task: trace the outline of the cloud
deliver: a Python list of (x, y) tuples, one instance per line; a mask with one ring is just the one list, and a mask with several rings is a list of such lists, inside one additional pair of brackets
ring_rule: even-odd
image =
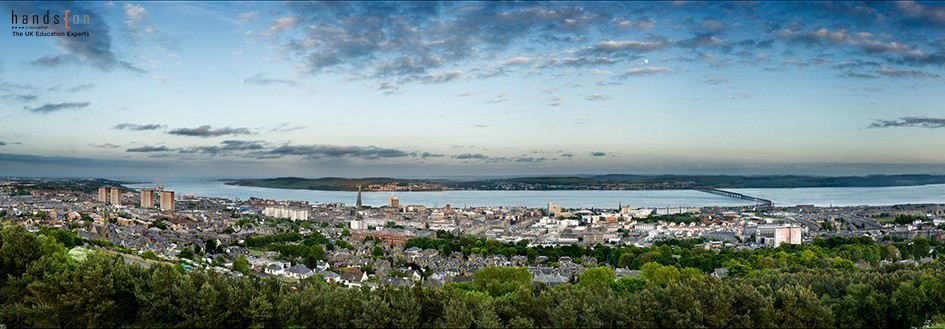
[(560, 105), (561, 105), (564, 100), (564, 98), (559, 96), (551, 96), (546, 100), (547, 104), (546, 103), (547, 106), (556, 107)]
[(81, 92), (86, 91), (91, 89), (96, 85), (94, 84), (88, 83), (90, 84), (81, 84), (67, 89), (66, 91), (70, 93)]
[(483, 154), (479, 153), (465, 153), (463, 154), (453, 155), (452, 158), (464, 160), (467, 159), (476, 159), (481, 160), (489, 158), (489, 157)]
[(126, 123), (122, 123), (112, 127), (112, 129), (125, 130), (142, 131), (151, 130), (155, 130), (160, 129), (166, 127), (166, 125), (160, 124), (140, 124)]
[(120, 147), (119, 145), (112, 144), (108, 143), (100, 144), (96, 144), (92, 143), (94, 144), (89, 144), (90, 146), (98, 148), (109, 149), (114, 149)]
[(878, 76), (869, 74), (849, 71), (841, 73), (837, 76), (841, 78), (854, 79), (856, 79), (867, 80), (880, 78)]
[(596, 66), (613, 64), (617, 62), (616, 59), (608, 57), (568, 57), (558, 59), (556, 58), (550, 59), (543, 63), (541, 67), (579, 67)]
[(420, 81), (426, 83), (442, 83), (450, 81), (459, 77), (465, 73), (460, 70), (452, 70), (448, 71), (431, 75), (423, 76), (419, 78)]
[[(123, 6), (124, 13), (126, 18), (124, 22), (125, 26), (124, 32), (129, 38), (134, 46), (137, 46), (140, 41), (143, 37), (146, 29), (143, 25), (145, 20), (148, 18), (148, 14), (144, 7), (130, 3), (125, 3)], [(149, 28), (153, 30), (154, 26)]]
[(2, 141), (0, 141), (0, 146), (6, 146), (7, 144), (6, 142)]
[(278, 125), (269, 131), (270, 132), (288, 132), (297, 130), (301, 130), (307, 128), (307, 126), (290, 126), (290, 123), (286, 122), (288, 123), (283, 123)]
[(509, 100), (508, 95), (507, 93), (502, 93), (498, 95), (493, 99), (488, 101), (486, 101), (486, 103), (491, 104), (503, 103)]
[(142, 147), (131, 148), (127, 149), (126, 152), (141, 153), (165, 152), (171, 151), (171, 149), (170, 149), (165, 146), (140, 146)]
[(180, 153), (198, 153), (215, 155), (226, 154), (237, 152), (252, 151), (257, 151), (267, 149), (267, 143), (263, 141), (253, 140), (254, 141), (238, 140), (225, 140), (216, 146), (201, 146), (185, 148), (179, 150)]
[(442, 154), (438, 154), (427, 152), (424, 152), (417, 154), (422, 158), (439, 157), (443, 157), (446, 155)]
[(718, 85), (725, 84), (731, 82), (732, 78), (718, 77), (710, 77), (703, 80), (704, 83), (712, 85)]
[(33, 113), (37, 113), (44, 114), (65, 110), (72, 109), (79, 109), (84, 108), (90, 105), (90, 102), (62, 102), (64, 103), (49, 104), (45, 104), (41, 106), (32, 108), (30, 107), (24, 106), (24, 109)]
[(358, 158), (369, 159), (388, 158), (407, 157), (413, 154), (401, 150), (371, 146), (364, 147), (360, 146), (315, 145), (283, 145), (258, 154), (261, 156), (274, 157), (291, 156), (303, 156), (303, 158), (314, 159), (325, 157), (330, 158)]
[(633, 68), (616, 77), (619, 78), (625, 78), (633, 76), (640, 76), (653, 75), (663, 73), (667, 73), (672, 71), (672, 69), (665, 67), (655, 67), (649, 66), (651, 67)]
[(282, 30), (296, 26), (299, 22), (299, 18), (294, 16), (289, 16), (287, 17), (282, 17), (275, 20), (273, 25), (269, 29), (266, 33), (269, 34), (273, 34)]
[(655, 28), (655, 21), (650, 18), (645, 18), (640, 20), (634, 21), (620, 19), (616, 21), (616, 26), (626, 28), (631, 27), (645, 30)]
[(899, 70), (888, 67), (881, 67), (876, 73), (886, 76), (901, 78), (935, 78), (939, 75), (922, 71), (912, 70)]
[(899, 10), (907, 16), (907, 17), (935, 25), (945, 26), (945, 7), (937, 7), (920, 4), (913, 1), (898, 1), (896, 4)]
[(382, 92), (386, 95), (395, 94), (398, 90), (399, 92), (399, 86), (390, 82), (381, 82), (379, 86), (378, 84), (377, 90), (383, 91)]
[(436, 56), (426, 56), (418, 58), (402, 56), (391, 60), (380, 62), (375, 65), (375, 70), (374, 77), (378, 78), (401, 77), (415, 77), (423, 75), (430, 69), (441, 67), (443, 64), (443, 60)]
[(235, 128), (225, 127), (214, 129), (208, 125), (204, 125), (196, 128), (179, 128), (169, 131), (168, 134), (183, 136), (200, 137), (206, 138), (223, 136), (228, 135), (250, 135), (255, 133), (247, 128)]
[(610, 96), (605, 94), (593, 94), (586, 96), (585, 100), (592, 101), (605, 101), (610, 99)]
[(877, 120), (868, 126), (868, 128), (879, 128), (902, 127), (934, 128), (945, 128), (945, 118), (915, 117), (903, 117), (896, 120)]
[(31, 102), (37, 100), (38, 96), (30, 94), (6, 94), (1, 97), (8, 102), (25, 103)]
[(534, 59), (532, 58), (519, 56), (517, 57), (513, 57), (499, 63), (500, 66), (512, 66), (527, 65), (531, 63)]
[(239, 24), (244, 24), (258, 17), (260, 12), (256, 11), (247, 11), (249, 12), (244, 12), (240, 14), (239, 15), (239, 20), (236, 22)]
[(268, 78), (264, 77), (264, 75), (260, 73), (252, 77), (245, 79), (243, 82), (247, 84), (253, 84), (263, 86), (276, 85), (280, 84), (282, 85), (297, 86), (301, 85), (301, 84), (293, 80), (273, 78)]
[(600, 157), (608, 155), (604, 152), (591, 152), (590, 155), (594, 157)]
[(147, 11), (141, 6), (130, 3), (126, 3), (123, 8), (125, 12), (127, 19), (133, 21), (140, 21), (148, 17)]
[[(537, 3), (487, 3), (471, 5), (467, 3), (428, 3), (422, 2), (386, 4), (356, 2), (338, 3), (289, 3), (293, 17), (297, 17), (302, 36), (285, 41), (286, 49), (292, 49), (305, 71), (314, 74), (343, 71), (362, 72), (366, 68), (374, 68), (376, 73), (370, 76), (385, 80), (430, 82), (449, 81), (424, 77), (431, 68), (477, 59), (486, 52), (498, 52), (515, 46), (518, 41), (531, 38), (554, 43), (571, 43), (582, 39), (586, 33), (595, 27), (591, 23), (609, 21), (605, 6), (594, 4), (566, 4), (550, 6)], [(529, 61), (523, 56), (499, 63), (503, 65), (526, 65)], [(314, 40), (306, 47), (296, 47), (298, 40)]]
[(620, 41), (610, 40), (608, 41), (603, 41), (599, 42), (594, 46), (593, 50), (599, 52), (617, 52), (624, 51), (643, 52), (647, 52), (666, 48), (669, 44), (666, 40), (654, 41)]

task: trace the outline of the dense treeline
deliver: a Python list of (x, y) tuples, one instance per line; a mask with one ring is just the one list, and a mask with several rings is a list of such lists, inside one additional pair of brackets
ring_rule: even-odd
[(292, 284), (250, 277), (233, 278), (213, 272), (187, 271), (177, 267), (125, 265), (120, 259), (94, 254), (83, 260), (72, 259), (55, 236), (32, 234), (19, 227), (4, 227), (0, 233), (0, 322), (10, 328), (31, 327), (355, 327), (491, 328), (608, 327), (650, 328), (663, 327), (789, 328), (810, 327), (886, 328), (918, 327), (945, 320), (945, 263), (939, 260), (920, 266), (903, 267), (889, 266), (875, 271), (795, 268), (747, 277), (722, 280), (702, 275), (697, 269), (647, 263), (642, 266), (641, 277), (615, 279), (612, 269), (601, 267), (588, 269), (580, 277), (580, 283), (555, 286), (532, 285), (529, 273), (521, 268), (488, 268), (476, 273), (472, 283), (454, 283), (442, 288), (416, 287), (410, 288), (348, 289), (314, 279)]

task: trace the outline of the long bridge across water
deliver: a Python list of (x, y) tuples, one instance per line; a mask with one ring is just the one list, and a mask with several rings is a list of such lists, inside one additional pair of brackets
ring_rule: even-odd
[(771, 200), (755, 197), (735, 192), (727, 191), (715, 188), (703, 187), (693, 189), (707, 193), (733, 198), (755, 202), (757, 207), (762, 208), (770, 209), (773, 204)]

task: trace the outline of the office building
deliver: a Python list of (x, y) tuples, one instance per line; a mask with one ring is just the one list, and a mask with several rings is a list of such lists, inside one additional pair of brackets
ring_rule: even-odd
[(399, 201), (399, 197), (390, 197), (389, 200), (389, 207), (399, 208), (400, 206)]
[(109, 188), (107, 187), (100, 187), (98, 190), (98, 201), (103, 203), (107, 203), (108, 201), (108, 192)]

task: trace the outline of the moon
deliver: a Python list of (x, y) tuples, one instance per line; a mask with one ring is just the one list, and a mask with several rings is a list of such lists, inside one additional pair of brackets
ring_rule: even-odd
[(644, 59), (644, 64), (647, 64), (648, 63), (648, 59)]

